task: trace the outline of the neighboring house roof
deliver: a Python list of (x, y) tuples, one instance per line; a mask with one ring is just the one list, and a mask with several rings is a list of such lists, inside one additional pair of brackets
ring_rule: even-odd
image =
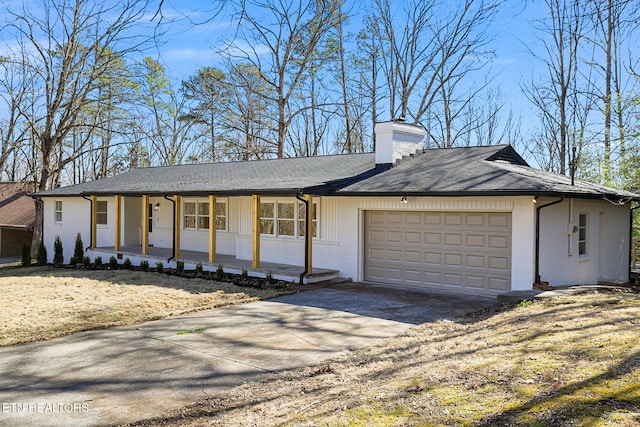
[(262, 194), (294, 194), (301, 192), (323, 195), (354, 195), (371, 196), (394, 195), (427, 195), (452, 196), (475, 195), (526, 195), (582, 197), (640, 200), (640, 195), (577, 180), (573, 186), (569, 177), (531, 168), (510, 145), (425, 150), (423, 154), (407, 158), (393, 167), (376, 167), (374, 153), (309, 157), (240, 162), (198, 164), (137, 169), (112, 177), (72, 186), (36, 193), (40, 196), (111, 195), (171, 194), (191, 195), (210, 194), (233, 195)]
[(35, 222), (35, 208), (33, 199), (29, 195), (22, 183), (12, 182), (0, 183), (0, 227), (32, 229)]

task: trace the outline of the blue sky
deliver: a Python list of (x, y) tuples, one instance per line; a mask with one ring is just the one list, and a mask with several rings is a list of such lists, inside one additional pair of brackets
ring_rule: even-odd
[[(533, 29), (529, 21), (544, 15), (544, 4), (540, 2), (507, 0), (489, 30), (495, 36), (488, 48), (495, 50), (496, 56), (491, 64), (490, 69), (501, 89), (505, 109), (513, 108), (514, 112), (529, 117), (534, 113), (532, 107), (522, 93), (520, 86), (524, 80), (529, 81), (542, 71), (540, 62), (531, 57), (525, 46), (534, 46), (537, 42)], [(220, 16), (211, 22), (204, 22), (211, 14), (211, 5), (200, 1), (165, 0), (165, 10), (168, 17), (182, 18), (187, 17), (202, 24), (194, 26), (187, 25), (187, 21), (172, 26), (167, 35), (167, 42), (160, 46), (159, 52), (171, 78), (179, 80), (196, 73), (202, 67), (217, 65), (215, 49), (224, 44), (224, 38), (234, 30), (235, 23)], [(355, 34), (360, 27), (360, 16), (354, 16), (351, 21), (349, 31)]]

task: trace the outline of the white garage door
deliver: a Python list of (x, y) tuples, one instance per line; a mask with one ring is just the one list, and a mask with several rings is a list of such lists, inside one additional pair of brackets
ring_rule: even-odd
[(365, 216), (365, 281), (416, 286), (459, 292), (492, 295), (510, 290), (511, 266), (511, 213), (466, 212), (442, 212), (366, 211)]

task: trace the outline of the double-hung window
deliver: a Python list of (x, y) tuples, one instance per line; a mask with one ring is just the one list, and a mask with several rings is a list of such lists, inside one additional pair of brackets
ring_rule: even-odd
[(588, 218), (586, 213), (579, 213), (578, 234), (578, 255), (586, 255), (588, 254), (587, 226), (587, 222)]
[[(190, 201), (184, 203), (183, 223), (185, 229), (192, 230), (209, 230), (212, 219), (210, 216), (210, 205), (208, 201)], [(225, 201), (216, 202), (215, 211), (215, 225), (217, 230), (226, 230), (227, 224), (227, 205)]]
[[(260, 230), (261, 234), (286, 237), (294, 237), (299, 238), (305, 236), (306, 211), (306, 204), (296, 201), (277, 202), (262, 202), (260, 205)], [(312, 206), (312, 217), (311, 232), (313, 237), (317, 237), (317, 206), (314, 202)]]
[(54, 212), (54, 219), (56, 223), (61, 223), (63, 218), (62, 213), (62, 208), (63, 204), (61, 200), (57, 200), (55, 201)]
[(96, 204), (96, 221), (98, 225), (107, 225), (108, 219), (108, 205), (107, 201), (102, 201), (98, 200)]

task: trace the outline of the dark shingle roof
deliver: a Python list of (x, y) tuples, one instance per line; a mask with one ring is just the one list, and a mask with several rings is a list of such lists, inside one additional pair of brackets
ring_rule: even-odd
[(10, 227), (25, 228), (29, 229), (33, 228), (35, 220), (35, 208), (33, 199), (30, 198), (22, 183), (12, 182), (0, 183), (0, 227)]
[(346, 186), (336, 192), (340, 195), (431, 195), (435, 196), (490, 195), (559, 195), (585, 197), (606, 197), (632, 199), (639, 199), (640, 195), (579, 180), (572, 186), (570, 177), (532, 168), (516, 153), (511, 146), (499, 145), (493, 146), (426, 150), (424, 154), (407, 160), (399, 165), (369, 179)]
[(607, 197), (640, 200), (640, 195), (581, 181), (572, 186), (569, 177), (531, 168), (510, 145), (426, 150), (424, 154), (409, 158), (394, 167), (379, 169), (375, 167), (374, 153), (295, 158), (240, 162), (200, 164), (136, 169), (113, 177), (39, 193), (38, 196), (105, 195), (177, 194), (186, 195), (212, 194), (229, 195), (267, 194), (293, 195), (300, 191), (314, 194), (348, 196), (417, 195), (450, 196), (477, 195), (558, 195), (581, 197)]
[(253, 161), (199, 164), (135, 169), (115, 176), (72, 186), (63, 187), (38, 193), (39, 196), (69, 196), (85, 194), (106, 195), (174, 194), (193, 195), (208, 193), (233, 195), (237, 194), (268, 193), (294, 194), (303, 188), (323, 186), (333, 181), (340, 180), (366, 172), (372, 168), (374, 161), (374, 153), (366, 154), (338, 155)]

